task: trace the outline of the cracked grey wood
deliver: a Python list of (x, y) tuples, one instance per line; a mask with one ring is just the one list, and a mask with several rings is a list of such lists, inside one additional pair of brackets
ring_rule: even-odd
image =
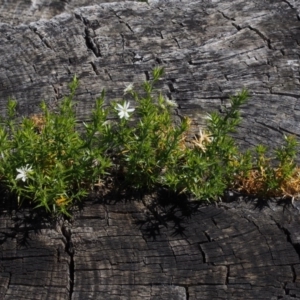
[[(98, 1), (88, 0), (26, 0), (9, 1), (5, 0), (0, 0), (0, 22), (7, 23), (11, 25), (28, 24), (35, 21), (42, 19), (46, 20), (64, 12), (72, 13), (72, 10), (77, 7), (86, 6), (103, 3), (116, 2), (113, 0), (102, 0)], [(126, 0), (129, 1), (136, 1), (134, 0)]]
[[(148, 77), (154, 65), (165, 66), (165, 76), (158, 85), (167, 97), (178, 102), (181, 114), (191, 115), (195, 124), (203, 125), (206, 112), (217, 110), (228, 102), (228, 96), (245, 86), (251, 91), (251, 100), (242, 109), (244, 120), (235, 136), (242, 145), (255, 145), (261, 141), (272, 146), (280, 144), (282, 133), (290, 132), (300, 136), (299, 117), (299, 13), (300, 1), (247, 1), (243, 0), (223, 1), (149, 1), (150, 5), (134, 2), (102, 3), (91, 1), (57, 1), (52, 5), (47, 1), (19, 1), (9, 2), (2, 0), (0, 14), (0, 109), (4, 115), (6, 99), (11, 96), (17, 100), (20, 116), (38, 111), (38, 104), (43, 98), (53, 108), (67, 91), (67, 85), (75, 73), (79, 77), (81, 84), (77, 94), (77, 109), (80, 119), (86, 119), (95, 99), (104, 87), (107, 91), (107, 101), (122, 96), (125, 85), (132, 82), (140, 83)], [(76, 216), (68, 231), (62, 224), (54, 228), (50, 223), (31, 226), (26, 215), (5, 215), (1, 209), (0, 224), (0, 298), (7, 299), (77, 299), (196, 299), (300, 299), (299, 226), (299, 214), (296, 209), (270, 204), (260, 210), (245, 202), (226, 204), (219, 208), (212, 206), (196, 208), (190, 216), (177, 209), (156, 206), (154, 212), (139, 202), (110, 204), (87, 204), (82, 213)]]
[(69, 224), (30, 221), (28, 212), (9, 215), (1, 214), (0, 221), (1, 252), (0, 267), (0, 291), (1, 299), (167, 299), (299, 299), (300, 293), (299, 223), (300, 219), (299, 211), (287, 203), (281, 205), (272, 201), (262, 204), (255, 201), (226, 202), (217, 207), (213, 205), (199, 207), (194, 203), (161, 205), (157, 202), (146, 202), (122, 200), (103, 203), (87, 201), (84, 209), (75, 213), (74, 220)]
[(0, 249), (1, 253), (0, 262), (0, 299), (69, 299), (69, 290), (70, 286), (69, 277), (69, 257), (65, 250), (64, 237), (52, 227), (50, 223), (38, 224), (34, 224), (29, 221), (29, 216), (28, 212), (24, 214), (20, 213), (7, 214), (1, 205), (0, 230)]

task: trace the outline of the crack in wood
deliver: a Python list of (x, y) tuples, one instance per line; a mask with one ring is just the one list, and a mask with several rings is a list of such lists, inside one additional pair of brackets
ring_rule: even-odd
[(72, 234), (71, 229), (66, 227), (64, 224), (61, 229), (61, 231), (66, 240), (65, 248), (65, 252), (69, 255), (70, 258), (69, 263), (69, 300), (72, 300), (72, 297), (74, 289), (74, 277), (75, 267), (74, 256), (75, 252), (72, 240), (71, 238)]
[(40, 39), (43, 45), (44, 45), (48, 48), (52, 50), (54, 49), (52, 47), (50, 41), (40, 33), (38, 32), (37, 28), (33, 28), (30, 26), (29, 25), (30, 30), (37, 35)]
[(230, 265), (226, 266), (226, 271), (225, 284), (228, 285), (229, 284), (230, 270), (230, 266), (228, 266)]
[(101, 53), (98, 47), (94, 41), (94, 40), (90, 35), (88, 28), (85, 28), (85, 36), (84, 36), (86, 43), (87, 48), (91, 50), (94, 54), (97, 57), (101, 57)]
[(189, 294), (189, 290), (187, 286), (184, 286), (186, 295), (186, 300), (189, 300), (190, 299)]
[(295, 250), (298, 255), (299, 259), (300, 257), (300, 244), (298, 243), (293, 243), (292, 239), (291, 238), (291, 234), (288, 229), (283, 226), (285, 225), (280, 224), (277, 220), (276, 221), (272, 215), (271, 218), (277, 226), (284, 234), (286, 236), (287, 242), (291, 244)]
[(95, 62), (90, 62), (91, 65), (93, 70), (97, 76), (98, 74), (99, 76), (99, 73), (94, 63)]
[(256, 28), (252, 27), (253, 26), (248, 26), (249, 29), (257, 33), (266, 43), (269, 49), (273, 50), (270, 39), (265, 36), (261, 31)]
[(260, 124), (267, 128), (271, 129), (277, 132), (282, 133), (282, 132), (279, 127), (280, 126), (276, 127), (272, 126), (268, 124), (267, 123), (267, 122), (258, 121), (256, 118), (254, 119), (257, 124)]
[(202, 257), (203, 263), (207, 263), (206, 259), (206, 255), (204, 251), (201, 246), (201, 243), (199, 243), (199, 246)]
[(281, 0), (288, 5), (291, 9), (294, 9), (294, 7), (290, 2), (286, 0)]
[(101, 57), (101, 52), (99, 48), (91, 35), (90, 30), (94, 31), (93, 30), (90, 24), (87, 19), (83, 17), (79, 14), (75, 13), (75, 18), (78, 20), (85, 26), (84, 31), (84, 36), (86, 47), (93, 52), (96, 57)]
[(293, 274), (293, 281), (291, 282), (295, 283), (297, 278), (297, 276), (294, 265), (291, 265), (292, 270)]
[(222, 14), (223, 17), (228, 20), (235, 21), (235, 18), (231, 18), (224, 14), (225, 13), (218, 10), (219, 13)]

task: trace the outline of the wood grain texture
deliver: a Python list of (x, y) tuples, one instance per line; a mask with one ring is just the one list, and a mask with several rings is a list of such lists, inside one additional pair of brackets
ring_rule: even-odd
[(179, 204), (168, 204), (155, 200), (141, 201), (116, 198), (111, 198), (106, 201), (102, 199), (85, 202), (84, 208), (74, 214), (73, 222), (62, 221), (50, 222), (44, 219), (37, 213), (31, 214), (25, 210), (9, 213), (2, 209), (0, 219), (0, 293), (1, 299), (131, 299), (208, 299), (299, 299), (300, 290), (299, 227), (300, 217), (298, 209), (286, 203), (279, 204), (273, 201), (264, 202), (243, 200), (207, 206), (184, 201)]

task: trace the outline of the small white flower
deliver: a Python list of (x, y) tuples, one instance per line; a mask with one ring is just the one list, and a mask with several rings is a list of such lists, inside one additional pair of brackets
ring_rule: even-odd
[(125, 93), (123, 94), (126, 94), (132, 91), (134, 86), (134, 85), (135, 84), (131, 83), (127, 86), (126, 87), (123, 92)]
[(25, 167), (18, 168), (16, 169), (18, 173), (17, 177), (16, 175), (16, 180), (17, 180), (21, 179), (24, 183), (27, 180), (28, 176), (28, 174), (32, 172), (32, 167), (27, 164), (26, 165)]
[(129, 108), (130, 102), (126, 102), (126, 100), (123, 105), (123, 106), (119, 104), (118, 103), (115, 109), (118, 111), (118, 114), (121, 119), (124, 118), (127, 120), (129, 117), (129, 113), (134, 111), (136, 109), (132, 108)]
[(173, 107), (178, 107), (178, 105), (175, 101), (167, 99), (165, 100), (167, 105)]

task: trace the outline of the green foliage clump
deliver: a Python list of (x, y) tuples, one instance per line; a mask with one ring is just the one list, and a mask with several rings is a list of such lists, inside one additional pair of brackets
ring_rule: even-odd
[[(55, 213), (69, 214), (69, 210), (76, 200), (82, 199), (95, 184), (105, 180), (108, 176), (112, 177), (121, 176), (123, 180), (123, 187), (128, 187), (142, 191), (152, 192), (162, 187), (178, 194), (184, 193), (200, 200), (212, 201), (221, 197), (226, 189), (235, 189), (245, 193), (263, 196), (285, 196), (296, 197), (300, 191), (300, 172), (295, 163), (297, 143), (294, 137), (286, 137), (284, 145), (276, 150), (274, 159), (266, 156), (266, 147), (258, 145), (254, 152), (250, 149), (242, 154), (230, 134), (234, 132), (241, 119), (239, 110), (249, 96), (245, 89), (231, 99), (230, 106), (223, 114), (215, 113), (208, 115), (206, 128), (199, 128), (199, 132), (188, 142), (191, 132), (191, 119), (183, 118), (180, 123), (175, 125), (172, 115), (176, 103), (163, 97), (154, 87), (163, 74), (163, 68), (154, 68), (151, 80), (144, 82), (142, 92), (137, 92), (131, 83), (124, 91), (124, 99), (105, 107), (105, 91), (96, 101), (94, 109), (88, 122), (83, 123), (83, 131), (78, 129), (73, 99), (79, 82), (75, 76), (70, 86), (70, 94), (61, 101), (58, 111), (50, 111), (44, 102), (41, 105), (41, 114), (23, 118), (21, 123), (16, 121), (16, 101), (8, 100), (8, 117), (0, 123), (0, 182), (16, 195), (20, 204), (26, 199), (37, 207), (43, 207), (48, 211)], [(129, 106), (132, 99), (134, 107)]]
[[(274, 150), (274, 156), (267, 155), (267, 148), (263, 145), (258, 145), (253, 151), (249, 151), (245, 154), (240, 156), (240, 160), (236, 160), (237, 171), (231, 181), (231, 187), (247, 194), (252, 195), (257, 195), (263, 198), (274, 197), (290, 197), (293, 199), (300, 196), (300, 169), (296, 165), (295, 161), (297, 152), (298, 142), (294, 136), (285, 136), (284, 144), (280, 147)], [(247, 168), (241, 168), (241, 160), (247, 161)]]
[(235, 170), (231, 163), (232, 157), (239, 152), (232, 137), (228, 134), (233, 132), (240, 121), (240, 117), (238, 109), (246, 101), (248, 94), (244, 89), (240, 94), (231, 98), (231, 108), (223, 115), (217, 113), (213, 113), (207, 117), (208, 121), (207, 130), (203, 129), (199, 129), (199, 134), (193, 140), (194, 147), (186, 149), (184, 159), (178, 162), (170, 174), (167, 174), (167, 183), (174, 189), (178, 191), (182, 190), (192, 194), (196, 198), (209, 201), (217, 198), (223, 194)]
[(184, 156), (183, 137), (188, 128), (188, 123), (186, 118), (179, 126), (174, 126), (171, 115), (172, 109), (175, 103), (164, 98), (160, 93), (156, 96), (153, 89), (154, 84), (158, 81), (162, 74), (162, 69), (154, 69), (153, 74), (153, 80), (145, 82), (143, 86), (144, 93), (142, 96), (132, 89), (128, 89), (128, 94), (132, 96), (137, 106), (135, 110), (135, 121), (134, 126), (130, 121), (123, 118), (114, 126), (114, 140), (116, 160), (119, 167), (124, 171), (125, 183), (137, 189), (152, 190), (165, 183), (165, 178), (169, 171), (174, 168), (177, 163)]
[(58, 112), (50, 112), (45, 103), (41, 104), (42, 114), (24, 118), (20, 125), (16, 120), (15, 116), (17, 101), (9, 100), (8, 105), (8, 117), (0, 127), (0, 146), (1, 162), (0, 166), (1, 182), (17, 195), (19, 203), (27, 198), (30, 202), (36, 203), (36, 207), (44, 207), (49, 211), (67, 214), (70, 205), (87, 194), (89, 184), (95, 181), (100, 175), (104, 175), (110, 165), (110, 161), (108, 157), (103, 156), (102, 149), (92, 147), (93, 139), (83, 139), (76, 129), (76, 119), (73, 107), (73, 99), (78, 83), (76, 76), (70, 86), (70, 95), (64, 98), (59, 107)]

